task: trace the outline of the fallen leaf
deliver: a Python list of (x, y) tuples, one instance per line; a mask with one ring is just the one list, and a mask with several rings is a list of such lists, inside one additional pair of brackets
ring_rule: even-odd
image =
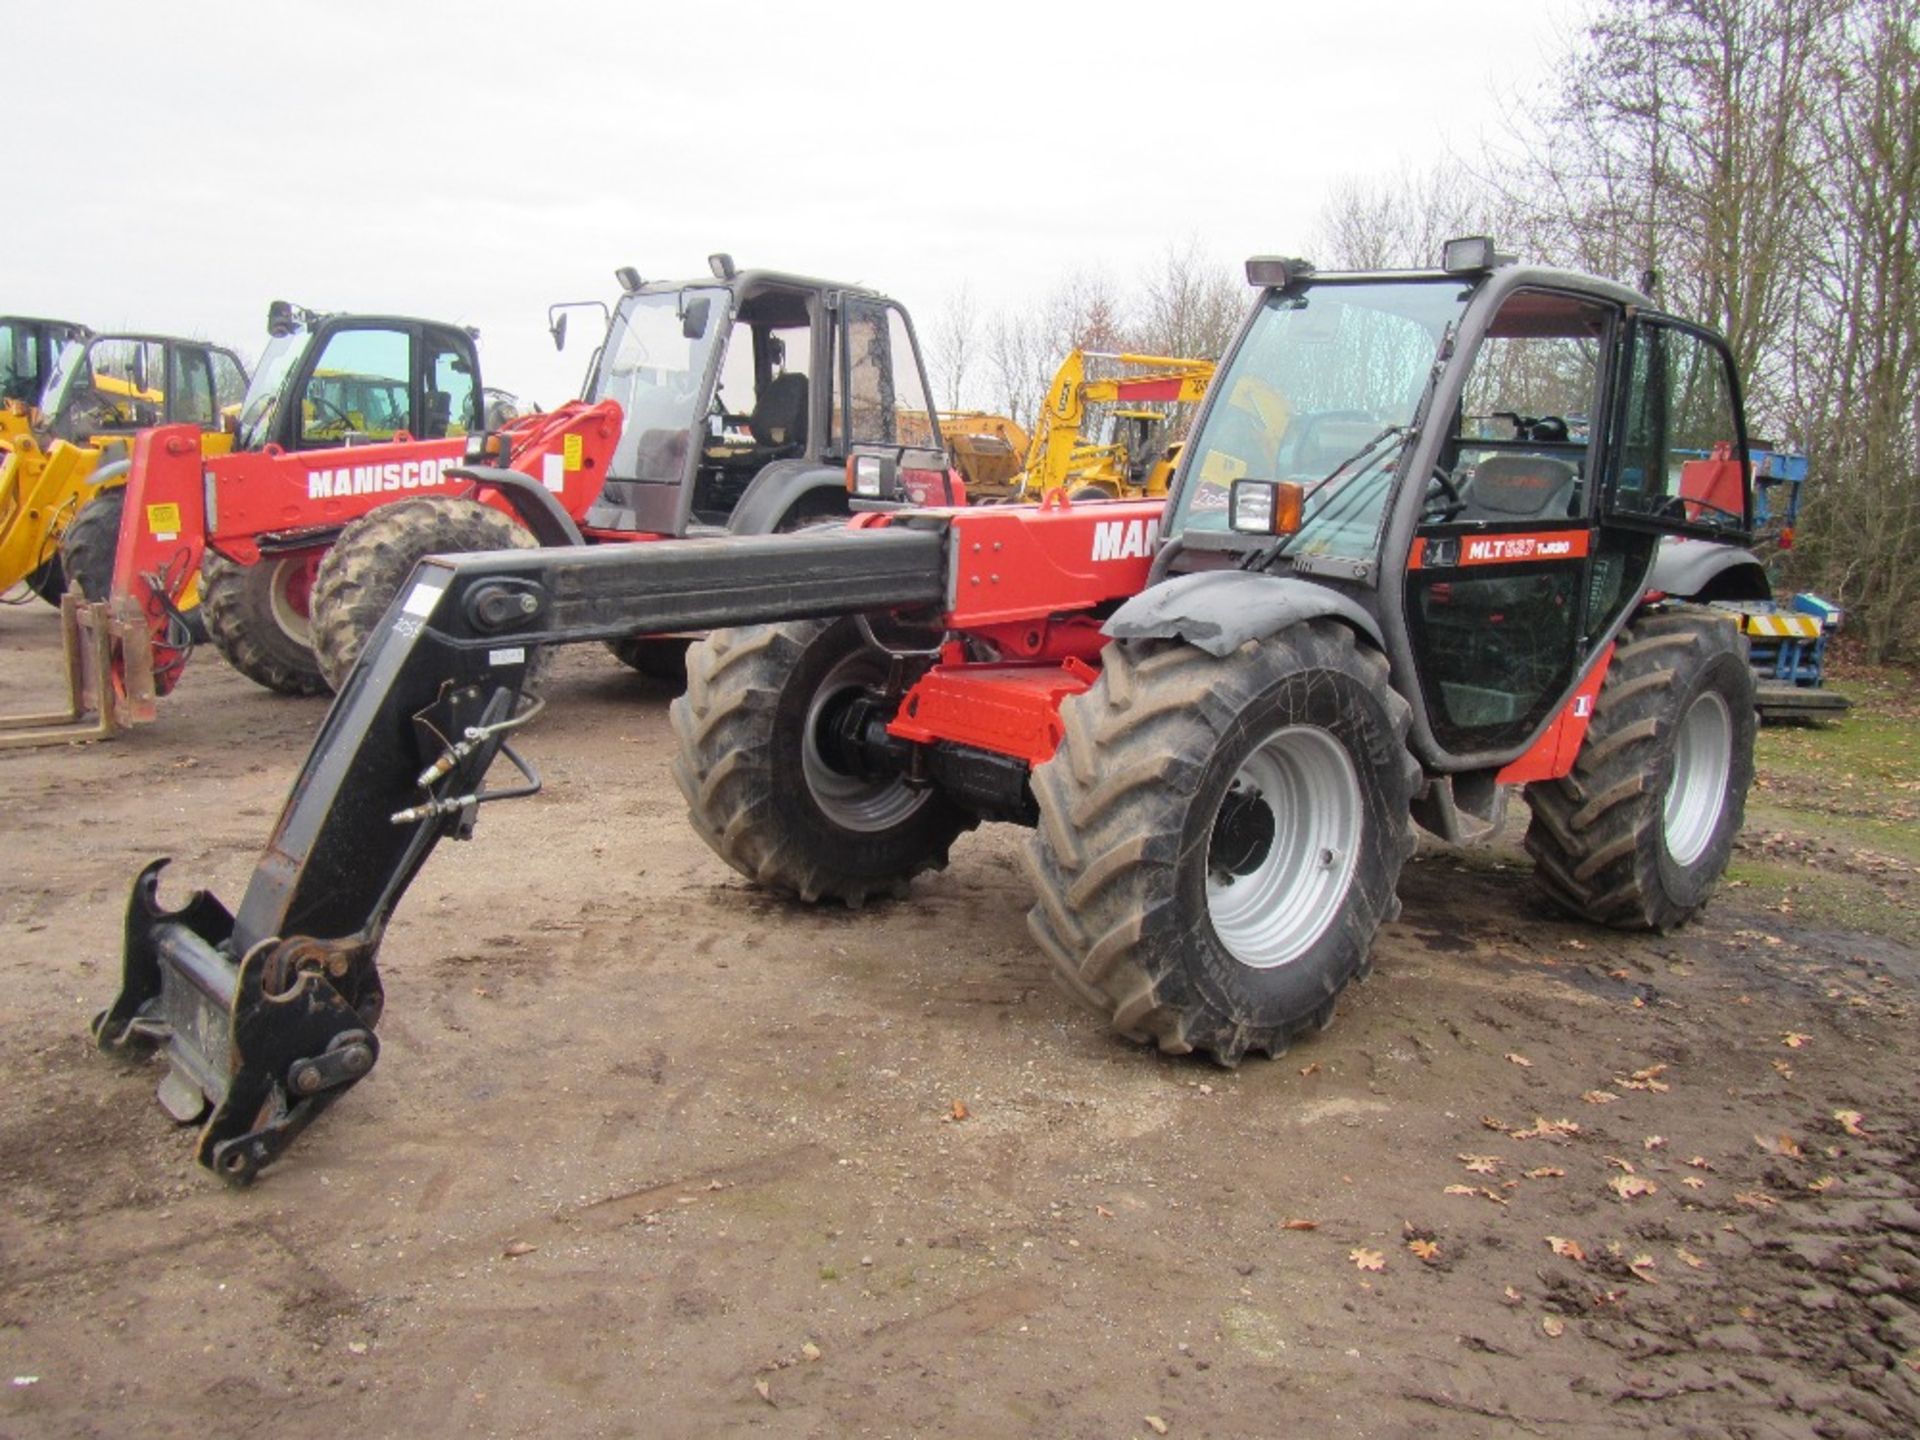
[(763, 1379), (754, 1381), (753, 1388), (757, 1395), (769, 1405), (773, 1404), (770, 1392), (770, 1387), (767, 1381)]
[(1509, 1132), (1516, 1139), (1549, 1138), (1561, 1138), (1575, 1136), (1582, 1133), (1581, 1125), (1564, 1119), (1552, 1121), (1536, 1116), (1534, 1124), (1530, 1129)]
[(1775, 1059), (1770, 1062), (1772, 1066), (1781, 1077), (1788, 1079), (1793, 1079), (1795, 1073), (1791, 1065), (1783, 1060)]
[(1564, 1322), (1557, 1317), (1549, 1315), (1542, 1318), (1541, 1323), (1541, 1328), (1544, 1334), (1551, 1338), (1560, 1338), (1564, 1333), (1565, 1327)]
[(1311, 1219), (1299, 1218), (1290, 1218), (1282, 1222), (1281, 1228), (1290, 1231), (1313, 1231), (1319, 1229), (1319, 1222)]
[(1816, 1193), (1824, 1193), (1838, 1183), (1837, 1177), (1830, 1175), (1825, 1175), (1807, 1183), (1807, 1189)]
[(1565, 1176), (1566, 1172), (1563, 1168), (1552, 1166), (1540, 1166), (1524, 1172), (1527, 1179), (1561, 1178)]
[(1754, 1136), (1755, 1143), (1763, 1150), (1774, 1155), (1789, 1158), (1801, 1158), (1803, 1153), (1801, 1147), (1790, 1135), (1783, 1132), (1776, 1137)]
[(1711, 1170), (1715, 1167), (1704, 1157), (1696, 1155), (1688, 1159), (1685, 1163), (1690, 1167), (1703, 1170)]
[(1503, 1291), (1503, 1302), (1511, 1307), (1523, 1303), (1524, 1297), (1520, 1291), (1509, 1284)]
[(1533, 1062), (1528, 1058), (1521, 1054), (1513, 1052), (1507, 1052), (1505, 1058), (1508, 1062), (1524, 1068), (1532, 1068)]
[(1495, 1173), (1500, 1163), (1500, 1157), (1487, 1155), (1461, 1154), (1456, 1157), (1470, 1173), (1489, 1174)]
[(1804, 1047), (1813, 1037), (1808, 1034), (1790, 1031), (1783, 1034), (1781, 1038), (1783, 1044), (1792, 1049), (1798, 1049)]
[(1105, 1206), (1097, 1203), (1094, 1208), (1097, 1215), (1104, 1218), (1114, 1218), (1114, 1212)]
[(1501, 1133), (1509, 1133), (1509, 1128), (1505, 1123), (1490, 1115), (1483, 1115), (1479, 1121), (1483, 1128)]
[(1665, 1062), (1661, 1062), (1632, 1072), (1632, 1078), (1641, 1081), (1651, 1081), (1656, 1079), (1667, 1071), (1671, 1067)]
[(1635, 1197), (1657, 1193), (1657, 1187), (1653, 1182), (1637, 1176), (1629, 1175), (1618, 1175), (1608, 1182), (1608, 1188), (1612, 1189), (1623, 1200), (1629, 1200)]
[(1698, 1177), (1692, 1176), (1682, 1177), (1681, 1183), (1691, 1189), (1698, 1190), (1704, 1188), (1706, 1182)]
[(1385, 1258), (1381, 1252), (1362, 1248), (1355, 1248), (1349, 1251), (1349, 1259), (1361, 1270), (1377, 1272), (1385, 1269)]
[(1156, 1415), (1145, 1415), (1142, 1422), (1157, 1435), (1164, 1436), (1169, 1433), (1169, 1426), (1164, 1419)]
[(1583, 1093), (1582, 1098), (1586, 1103), (1594, 1105), (1606, 1105), (1617, 1102), (1618, 1096), (1609, 1091), (1601, 1090), (1590, 1090)]
[(1608, 1155), (1604, 1157), (1606, 1163), (1629, 1175), (1637, 1173), (1634, 1164), (1620, 1157)]
[(1609, 978), (1617, 980), (1626, 980), (1630, 978), (1631, 972), (1623, 968), (1617, 968), (1608, 972)]
[(539, 1247), (535, 1244), (519, 1240), (512, 1240), (504, 1247), (503, 1255), (508, 1258), (516, 1258), (535, 1252)]
[(1443, 1187), (1443, 1193), (1448, 1195), (1481, 1197), (1503, 1206), (1509, 1202), (1503, 1196), (1489, 1188), (1455, 1184)]
[(359, 1357), (367, 1354), (369, 1347), (364, 1341), (349, 1341), (347, 1346), (349, 1353)]
[(1553, 1253), (1573, 1260), (1579, 1263), (1585, 1263), (1586, 1256), (1583, 1248), (1577, 1241), (1555, 1236), (1549, 1236), (1545, 1238)]
[(1318, 1073), (1321, 1069), (1319, 1062), (1312, 1062), (1301, 1068), (1298, 1073), (1303, 1077), (1307, 1077)]
[(1676, 1248), (1675, 1253), (1676, 1257), (1689, 1267), (1697, 1270), (1705, 1268), (1706, 1262), (1698, 1256), (1683, 1248)]
[(1775, 1208), (1778, 1201), (1764, 1192), (1754, 1191), (1737, 1192), (1733, 1197), (1736, 1203), (1760, 1210)]
[(1645, 1283), (1657, 1286), (1659, 1282), (1655, 1273), (1655, 1261), (1651, 1255), (1642, 1254), (1634, 1258), (1628, 1265), (1629, 1272)]
[(1863, 1127), (1864, 1115), (1859, 1111), (1843, 1109), (1833, 1112), (1833, 1118), (1840, 1123), (1846, 1134), (1857, 1138), (1865, 1138), (1869, 1134)]
[(1566, 942), (1568, 948), (1578, 951), (1583, 951), (1589, 948), (1586, 942), (1576, 939), (1568, 939)]
[(801, 1351), (802, 1357), (809, 1362), (821, 1359), (822, 1352), (819, 1346), (810, 1340), (802, 1344)]
[(964, 1121), (970, 1118), (970, 1112), (963, 1100), (955, 1099), (951, 1103), (950, 1118), (955, 1121)]
[(1436, 1242), (1423, 1239), (1413, 1239), (1406, 1242), (1406, 1248), (1424, 1262), (1432, 1263), (1439, 1257), (1439, 1247)]
[(1664, 1149), (1668, 1142), (1666, 1137), (1658, 1135), (1650, 1135), (1643, 1140), (1643, 1149), (1649, 1151)]

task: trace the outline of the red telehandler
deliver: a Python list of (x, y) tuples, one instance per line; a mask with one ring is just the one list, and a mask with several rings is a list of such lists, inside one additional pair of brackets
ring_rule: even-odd
[[(183, 433), (163, 428), (139, 437), (124, 505), (80, 532), (118, 535), (111, 581), (117, 690), (150, 673), (152, 681), (130, 718), (152, 719), (152, 698), (176, 684), (191, 646), (177, 614), (181, 589), (204, 557), (207, 619), (215, 643), (242, 673), (281, 693), (312, 694), (340, 684), (417, 560), (426, 555), (526, 546), (564, 547), (704, 535), (772, 533), (847, 518), (846, 456), (854, 444), (885, 447), (914, 498), (964, 501), (964, 487), (947, 470), (910, 321), (898, 303), (858, 287), (763, 270), (738, 270), (727, 255), (713, 255), (708, 279), (646, 282), (627, 268), (581, 400), (486, 433), (477, 426), (478, 358), (466, 333), (422, 322), (315, 316), (279, 305), (273, 322), (301, 342), (267, 355), (241, 428), (244, 444), (265, 424), (298, 425), (288, 438), (203, 464)], [(623, 634), (609, 642), (624, 661), (653, 674), (679, 670), (688, 637)], [(566, 311), (558, 306), (552, 333), (564, 344)]]
[[(94, 1025), (103, 1049), (166, 1052), (165, 1106), (201, 1127), (198, 1158), (230, 1181), (247, 1182), (376, 1061), (382, 992), (375, 956), (391, 912), (440, 839), (469, 836), (481, 806), (539, 788), (514, 734), (537, 706), (522, 689), (537, 647), (721, 626), (689, 654), (687, 693), (673, 704), (677, 778), (699, 835), (756, 883), (810, 902), (900, 894), (982, 820), (1030, 826), (1031, 930), (1062, 984), (1127, 1038), (1232, 1064), (1329, 1023), (1342, 988), (1365, 973), (1418, 826), (1454, 842), (1488, 834), (1517, 788), (1533, 814), (1526, 841), (1543, 891), (1569, 912), (1609, 926), (1670, 928), (1698, 913), (1728, 863), (1753, 770), (1754, 685), (1737, 628), (1705, 604), (1755, 583), (1744, 423), (1736, 372), (1723, 341), (1607, 280), (1514, 264), (1471, 237), (1429, 271), (1321, 274), (1297, 259), (1249, 261), (1257, 298), (1204, 404), (1167, 500), (888, 510), (795, 536), (435, 557), (420, 563), (339, 693), (236, 912), (201, 892), (177, 910), (158, 902), (159, 860), (137, 877), (126, 918), (123, 989)], [(853, 488), (885, 487), (890, 454), (851, 462)], [(489, 789), (484, 777), (503, 755), (521, 778)], [(1664, 539), (1698, 539), (1674, 560)]]

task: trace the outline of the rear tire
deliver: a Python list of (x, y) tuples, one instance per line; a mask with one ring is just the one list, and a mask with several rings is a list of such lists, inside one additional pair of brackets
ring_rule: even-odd
[(833, 701), (885, 683), (888, 660), (866, 644), (853, 620), (804, 621), (717, 631), (687, 651), (688, 692), (671, 703), (670, 718), (680, 749), (673, 768), (696, 830), (721, 859), (756, 883), (810, 902), (832, 898), (857, 907), (873, 895), (904, 895), (914, 874), (945, 867), (952, 841), (978, 821), (935, 789), (912, 789), (898, 778), (870, 779), (846, 772), (820, 739)]
[(325, 694), (328, 689), (311, 646), (310, 603), (315, 557), (311, 551), (264, 558), (254, 565), (240, 565), (207, 548), (201, 564), (202, 610), (210, 640), (234, 668), (264, 687), (281, 694), (301, 696)]
[[(538, 543), (527, 529), (503, 513), (472, 499), (453, 497), (415, 497), (380, 506), (348, 524), (320, 563), (313, 587), (313, 640), (319, 672), (331, 688), (338, 690), (420, 559), (430, 554), (453, 554), (517, 548), (537, 548)], [(524, 691), (537, 691), (538, 659), (530, 660)]]
[(1088, 691), (1062, 704), (1063, 743), (1032, 775), (1041, 820), (1025, 854), (1038, 897), (1028, 923), (1064, 986), (1127, 1037), (1175, 1054), (1201, 1050), (1232, 1066), (1250, 1049), (1277, 1055), (1297, 1033), (1329, 1024), (1338, 993), (1367, 969), (1378, 926), (1399, 913), (1395, 887), (1415, 841), (1409, 808), (1420, 774), (1406, 747), (1411, 711), (1389, 684), (1387, 662), (1336, 621), (1301, 623), (1219, 659), (1177, 640), (1109, 644), (1101, 676)]
[(1553, 903), (1580, 918), (1621, 928), (1668, 930), (1683, 924), (1701, 909), (1729, 863), (1754, 769), (1755, 686), (1742, 639), (1733, 620), (1699, 608), (1676, 607), (1643, 614), (1622, 631), (1573, 772), (1562, 780), (1534, 783), (1525, 792), (1533, 816), (1526, 838), (1539, 886)]

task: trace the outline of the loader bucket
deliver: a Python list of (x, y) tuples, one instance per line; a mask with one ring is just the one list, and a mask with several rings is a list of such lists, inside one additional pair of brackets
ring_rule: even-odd
[(61, 598), (61, 625), (68, 698), (63, 710), (0, 717), (0, 749), (108, 739), (134, 724), (154, 719), (156, 694), (148, 626), (136, 603), (126, 596), (114, 601), (90, 602), (76, 588)]
[(197, 892), (177, 911), (162, 910), (156, 895), (164, 858), (148, 865), (135, 880), (125, 922), (123, 985), (117, 999), (91, 1025), (101, 1050), (135, 1056), (163, 1049), (169, 1068), (157, 1091), (161, 1107), (180, 1124), (202, 1123), (195, 1158), (232, 1184), (247, 1185), (321, 1112), (374, 1066), (380, 1049), (374, 1034), (384, 993), (371, 959), (349, 947), (306, 941), (262, 940), (237, 961), (230, 955), (235, 923), (227, 908), (207, 892)]

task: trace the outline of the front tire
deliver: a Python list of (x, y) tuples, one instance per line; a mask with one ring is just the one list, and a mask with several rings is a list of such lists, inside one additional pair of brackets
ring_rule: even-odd
[(1278, 1054), (1294, 1034), (1329, 1023), (1339, 991), (1366, 971), (1378, 927), (1399, 912), (1395, 886), (1415, 841), (1409, 810), (1419, 774), (1406, 746), (1411, 710), (1389, 686), (1387, 662), (1336, 621), (1320, 620), (1295, 626), (1219, 659), (1177, 640), (1110, 644), (1099, 680), (1060, 708), (1065, 733), (1059, 750), (1032, 775), (1041, 822), (1025, 854), (1038, 897), (1028, 922), (1063, 985), (1130, 1039), (1154, 1042), (1167, 1053), (1203, 1051), (1232, 1066), (1249, 1050)]
[(687, 693), (673, 701), (669, 715), (680, 748), (673, 769), (697, 832), (724, 861), (756, 883), (810, 902), (832, 898), (856, 907), (873, 895), (904, 895), (914, 874), (945, 867), (952, 840), (978, 822), (935, 789), (910, 787), (899, 777), (862, 775), (838, 753), (831, 731), (837, 708), (885, 685), (888, 657), (868, 646), (852, 619), (816, 620), (717, 631), (687, 651)]
[(208, 548), (201, 563), (202, 612), (210, 639), (234, 668), (269, 690), (292, 696), (322, 695), (328, 690), (311, 645), (310, 602), (316, 558), (311, 551), (263, 558), (253, 565), (241, 565)]
[[(380, 506), (348, 524), (321, 561), (313, 585), (313, 641), (319, 672), (334, 691), (343, 686), (360, 654), (420, 559), (427, 555), (537, 547), (538, 542), (526, 528), (496, 509), (462, 497), (415, 497)], [(537, 661), (529, 663), (527, 690), (536, 688)]]
[(1685, 923), (1702, 909), (1730, 860), (1754, 770), (1755, 683), (1735, 621), (1702, 608), (1676, 607), (1645, 613), (1622, 631), (1580, 752), (1568, 777), (1526, 787), (1532, 817), (1525, 844), (1535, 862), (1537, 883), (1553, 904), (1581, 918), (1621, 928), (1667, 931)]

